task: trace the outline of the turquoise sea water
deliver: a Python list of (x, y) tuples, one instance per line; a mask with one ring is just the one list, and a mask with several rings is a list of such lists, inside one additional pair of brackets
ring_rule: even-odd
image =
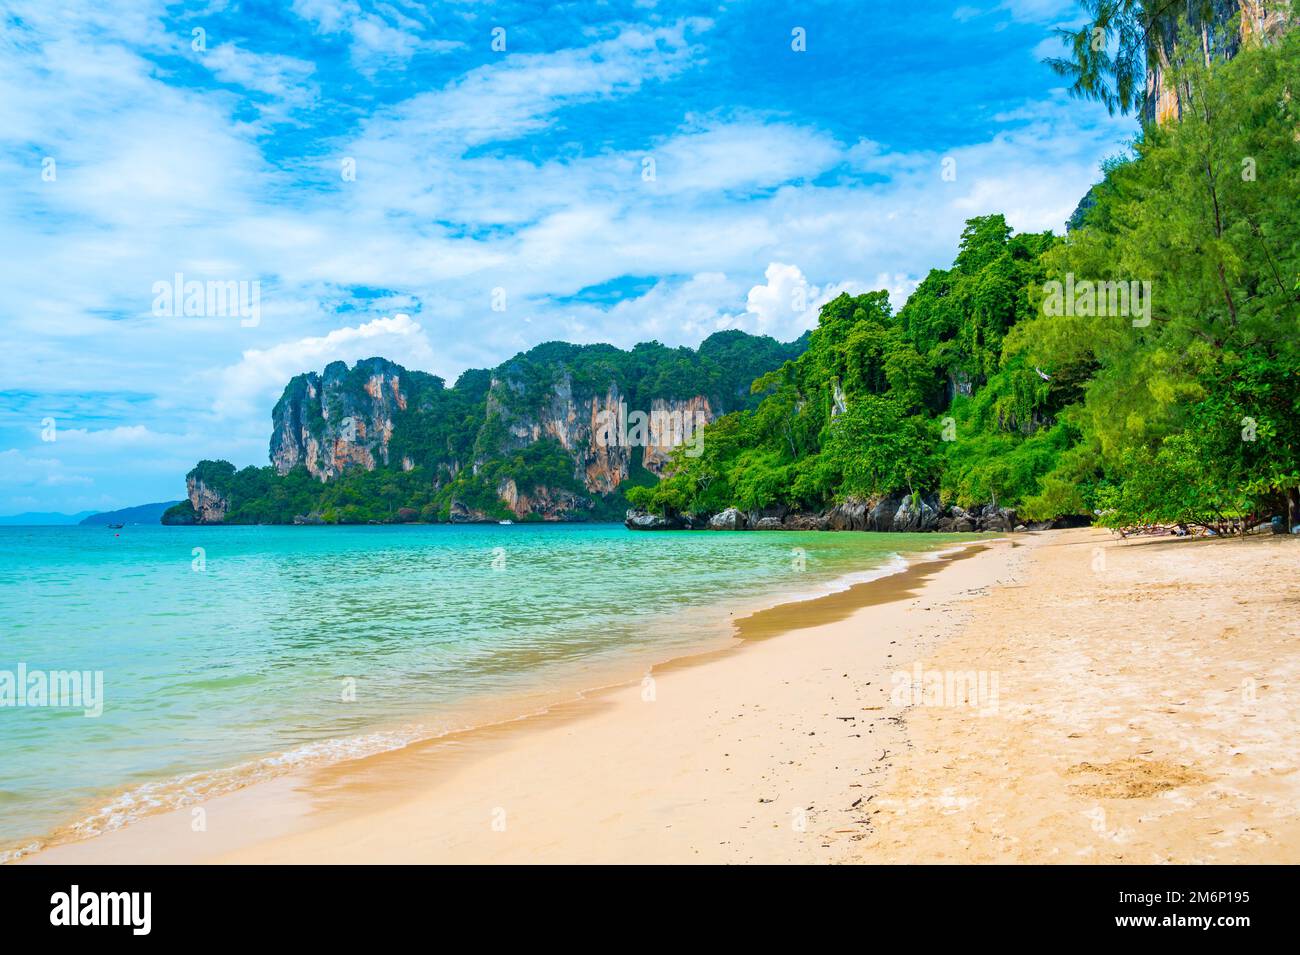
[(725, 634), (729, 612), (815, 594), (896, 568), (902, 555), (952, 543), (951, 536), (794, 533), (631, 532), (618, 525), (520, 525), (508, 526), (258, 527), (170, 528), (0, 527), (0, 672), (95, 670), (103, 674), (103, 713), (95, 718), (73, 708), (0, 706), (0, 859), (35, 844), (54, 829), (88, 834), (121, 825), (138, 815), (300, 766), (375, 752), (452, 728), (467, 701), (530, 691), (577, 678), (632, 652), (670, 656)]

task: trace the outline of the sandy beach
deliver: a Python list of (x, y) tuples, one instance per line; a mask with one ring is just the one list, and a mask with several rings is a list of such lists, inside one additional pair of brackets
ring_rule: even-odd
[(1294, 862), (1300, 860), (1295, 685), (1300, 672), (1300, 540), (1268, 537), (1244, 540), (1116, 539), (1104, 531), (1081, 528), (979, 542), (947, 556), (917, 557), (907, 571), (824, 598), (767, 610), (740, 622), (735, 646), (656, 666), (649, 676), (552, 706), (542, 714), (264, 784), (29, 857), (28, 862), (593, 862), (704, 863), (1003, 862)]

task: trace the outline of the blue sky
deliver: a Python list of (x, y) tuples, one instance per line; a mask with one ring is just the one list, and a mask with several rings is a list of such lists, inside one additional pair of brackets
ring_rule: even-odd
[[(1040, 59), (1054, 49), (1050, 28), (1080, 21), (1072, 2), (1037, 0), (912, 4), (731, 2), (433, 3), (297, 0), (291, 3), (8, 2), (0, 13), (0, 276), (0, 511), (108, 509), (183, 495), (183, 474), (202, 456), (265, 464), (272, 406), (290, 375), (376, 354), (453, 379), (467, 367), (488, 367), (542, 341), (693, 344), (721, 327), (792, 338), (815, 323), (816, 305), (842, 290), (889, 289), (897, 305), (929, 268), (949, 264), (965, 218), (1000, 211), (1020, 230), (1060, 229), (1105, 157), (1123, 150), (1135, 124), (1068, 98)], [(261, 311), (256, 326), (230, 315), (157, 315), (154, 285), (179, 273), (189, 280), (259, 282)], [(795, 28), (805, 31), (806, 51), (791, 49)]]

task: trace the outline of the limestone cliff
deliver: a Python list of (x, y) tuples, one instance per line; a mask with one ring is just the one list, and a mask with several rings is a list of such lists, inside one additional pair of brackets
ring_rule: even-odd
[(229, 503), (224, 493), (209, 485), (192, 473), (187, 478), (187, 495), (195, 516), (196, 523), (205, 524), (218, 524), (224, 522)]
[[(1178, 57), (1178, 40), (1179, 18), (1190, 17), (1199, 36), (1202, 56), (1208, 61), (1213, 58), (1232, 58), (1245, 43), (1267, 43), (1294, 24), (1284, 6), (1275, 0), (1210, 0), (1203, 7), (1208, 16), (1201, 17), (1201, 4), (1176, 4), (1162, 8), (1165, 13), (1157, 27), (1149, 31), (1150, 67), (1147, 71), (1144, 119), (1162, 124), (1181, 116), (1182, 102), (1186, 99), (1169, 79), (1171, 65)], [(1239, 15), (1239, 25), (1236, 33), (1228, 36), (1222, 48), (1216, 49), (1215, 31)]]
[[(477, 521), (503, 518), (557, 520), (618, 517), (624, 506), (620, 491), (631, 482), (645, 482), (661, 476), (675, 446), (698, 450), (698, 430), (721, 414), (755, 405), (750, 382), (802, 352), (805, 340), (786, 345), (736, 331), (715, 334), (697, 349), (670, 349), (652, 342), (626, 352), (606, 345), (577, 346), (554, 341), (530, 350), (489, 371), (467, 371), (450, 389), (439, 377), (408, 369), (382, 358), (365, 359), (349, 369), (342, 361), (292, 378), (273, 410), (269, 457), (275, 474), (283, 478), (303, 472), (327, 487), (350, 475), (386, 470), (407, 472), (429, 492), (411, 504), (425, 520)], [(329, 494), (325, 491), (321, 506), (284, 519), (331, 520)], [(237, 520), (274, 513), (276, 505), (248, 508), (240, 501)], [(208, 513), (216, 514), (215, 502), (207, 501)]]
[(504, 436), (494, 445), (489, 438), (480, 443), (477, 466), (494, 454), (507, 454), (545, 439), (552, 439), (574, 459), (574, 477), (589, 491), (600, 494), (612, 493), (629, 475), (630, 456), (627, 448), (597, 439), (603, 415), (616, 415), (626, 399), (617, 381), (611, 381), (603, 391), (575, 394), (572, 373), (565, 369), (540, 397), (528, 400), (529, 389), (517, 367), (506, 366), (492, 382), (485, 411), (487, 432), (497, 421)]
[(645, 409), (629, 408), (629, 397), (615, 379), (601, 389), (575, 387), (573, 372), (563, 369), (540, 398), (531, 402), (519, 400), (528, 390), (513, 369), (507, 368), (502, 376), (493, 380), (485, 411), (488, 422), (498, 421), (505, 437), (495, 446), (480, 446), (480, 454), (507, 453), (550, 438), (574, 458), (574, 476), (589, 493), (604, 495), (616, 491), (638, 465), (659, 478), (673, 450), (680, 445), (689, 445), (698, 429), (716, 419), (709, 396), (701, 394), (683, 398), (651, 397)]
[(206, 460), (199, 462), (186, 476), (187, 499), (167, 509), (161, 517), (161, 523), (174, 525), (215, 524), (225, 523), (229, 516), (232, 488), (235, 482), (236, 470), (229, 462)]
[(402, 388), (406, 369), (386, 359), (372, 358), (358, 363), (350, 371), (344, 362), (331, 362), (320, 376), (313, 372), (292, 378), (274, 410), (270, 452), (271, 462), (281, 476), (302, 464), (312, 476), (326, 482), (354, 465), (371, 471), (378, 465), (390, 465), (389, 449), (396, 415), (407, 408), (407, 397)]
[(657, 477), (661, 477), (673, 451), (682, 446), (688, 455), (697, 453), (703, 439), (699, 431), (705, 424), (712, 423), (717, 417), (707, 396), (700, 395), (684, 400), (655, 398), (652, 402), (649, 416), (650, 439), (643, 449), (642, 466)]
[(562, 521), (591, 507), (591, 501), (567, 489), (554, 490), (543, 485), (536, 486), (529, 492), (521, 494), (514, 479), (506, 477), (498, 486), (498, 494), (503, 502), (517, 518), (525, 518), (533, 514), (545, 521)]

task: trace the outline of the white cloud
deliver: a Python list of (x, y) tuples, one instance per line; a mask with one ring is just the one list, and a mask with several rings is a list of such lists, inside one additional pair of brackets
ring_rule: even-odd
[(350, 50), (353, 63), (362, 73), (371, 74), (382, 68), (402, 66), (419, 51), (444, 52), (463, 46), (462, 42), (424, 37), (425, 25), (389, 4), (375, 4), (368, 10), (354, 0), (294, 0), (292, 7), (295, 14), (313, 25), (318, 33), (326, 35), (347, 34), (350, 39)]
[(70, 486), (88, 486), (93, 483), (91, 478), (85, 475), (68, 472), (57, 457), (45, 455), (37, 456), (29, 455), (15, 448), (0, 452), (0, 486), (6, 489), (23, 488), (60, 488)]
[(953, 19), (963, 23), (979, 17), (994, 13), (1005, 13), (1015, 22), (1037, 24), (1054, 23), (1071, 13), (1078, 14), (1081, 9), (1078, 0), (1000, 0), (1000, 2), (986, 6), (960, 5), (952, 12)]
[(294, 0), (292, 7), (295, 14), (302, 18), (312, 22), (321, 33), (336, 33), (346, 30), (361, 14), (360, 5), (352, 0)]
[(683, 130), (646, 153), (655, 161), (655, 180), (648, 190), (653, 193), (700, 192), (717, 197), (719, 193), (767, 188), (794, 181), (811, 179), (843, 161), (843, 147), (822, 131), (788, 124), (742, 120)]
[(127, 445), (136, 448), (162, 445), (174, 440), (176, 436), (152, 431), (144, 425), (123, 425), (102, 429), (68, 428), (57, 431), (56, 443), (61, 441), (64, 446), (71, 445), (77, 449), (88, 448), (98, 452), (107, 449), (119, 449)]
[[(607, 307), (591, 305), (571, 306), (564, 310), (562, 337), (580, 343), (605, 342), (628, 348), (641, 341), (657, 340), (670, 346), (698, 344), (702, 339), (727, 325), (726, 315), (743, 293), (743, 286), (717, 271), (696, 273), (683, 281), (660, 280), (643, 294), (623, 299)], [(518, 349), (528, 348), (545, 338), (536, 338), (541, 329), (530, 328), (522, 331), (516, 340)]]
[(363, 358), (382, 356), (414, 369), (432, 370), (439, 360), (419, 324), (405, 314), (388, 318), (381, 318), (356, 326), (336, 329), (325, 335), (280, 343), (269, 348), (246, 350), (238, 363), (219, 371), (213, 409), (219, 418), (255, 414), (269, 415), (269, 409), (290, 378), (301, 373), (320, 370), (332, 361), (344, 361), (350, 365)]
[(309, 79), (316, 69), (314, 63), (288, 56), (250, 52), (232, 43), (223, 43), (205, 52), (199, 59), (219, 80), (265, 94), (291, 107), (299, 108), (311, 105), (318, 98), (318, 89)]
[(699, 50), (691, 38), (711, 27), (708, 20), (692, 19), (661, 27), (626, 26), (617, 33), (587, 45), (543, 53), (507, 52), (498, 61), (472, 69), (440, 90), (418, 94), (372, 119), (355, 151), (373, 160), (394, 147), (402, 152), (389, 162), (412, 161), (451, 144), (459, 154), (469, 146), (516, 137), (548, 127), (558, 109), (601, 98), (631, 94), (650, 81), (667, 79), (688, 69)]
[(843, 292), (858, 294), (867, 289), (855, 281), (834, 283), (821, 287), (811, 285), (798, 266), (773, 261), (764, 270), (765, 283), (751, 287), (746, 298), (745, 312), (727, 320), (727, 327), (741, 328), (752, 333), (769, 335), (783, 341), (793, 340), (807, 330), (815, 327), (820, 307)]

